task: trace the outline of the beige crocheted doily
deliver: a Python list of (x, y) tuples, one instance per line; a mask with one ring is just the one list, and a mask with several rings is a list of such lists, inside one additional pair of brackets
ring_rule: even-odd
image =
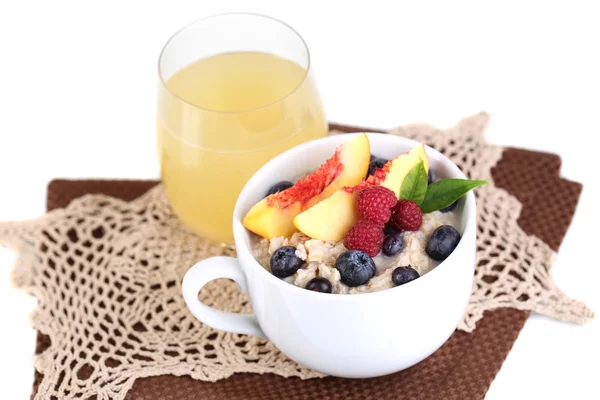
[[(200, 260), (215, 255), (234, 255), (188, 232), (173, 215), (161, 187), (157, 186), (135, 201), (127, 202), (101, 195), (88, 195), (74, 201), (66, 208), (53, 211), (34, 221), (0, 224), (0, 244), (14, 249), (19, 256), (12, 275), (13, 285), (38, 298), (39, 304), (31, 317), (33, 327), (50, 336), (52, 347), (34, 358), (35, 368), (45, 376), (35, 397), (54, 395), (61, 399), (78, 399), (96, 395), (98, 400), (123, 399), (136, 378), (166, 374), (189, 375), (198, 380), (215, 381), (239, 372), (269, 373), (305, 379), (322, 376), (291, 361), (266, 340), (216, 331), (200, 323), (188, 311), (181, 295), (181, 279), (188, 268)], [(548, 272), (556, 254), (543, 242), (523, 232), (517, 223), (521, 208), (517, 199), (492, 184), (477, 189), (478, 215), (478, 265), (472, 299), (458, 329), (471, 332), (485, 311), (501, 307), (530, 310), (556, 318), (580, 323), (594, 316), (583, 304), (568, 298), (554, 284)], [(488, 114), (479, 114), (462, 121), (452, 129), (442, 130), (426, 125), (412, 125), (393, 129), (390, 134), (406, 136), (432, 145), (451, 158), (470, 178), (492, 180), (491, 169), (501, 157), (502, 148), (485, 142), (483, 133), (488, 123)], [(251, 310), (247, 296), (239, 293), (230, 281), (218, 280), (205, 287), (200, 296), (205, 303), (227, 311), (247, 312)]]

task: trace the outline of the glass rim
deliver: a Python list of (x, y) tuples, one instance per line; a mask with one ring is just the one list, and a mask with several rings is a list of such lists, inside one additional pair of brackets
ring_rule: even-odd
[[(174, 97), (191, 107), (211, 113), (236, 115), (254, 112), (266, 109), (277, 105), (297, 92), (307, 79), (311, 66), (311, 58), (309, 49), (304, 39), (297, 30), (287, 23), (277, 18), (258, 13), (246, 12), (225, 12), (204, 17), (194, 21), (184, 26), (171, 35), (164, 45), (158, 57), (158, 73), (160, 82), (165, 90)], [(295, 87), (282, 97), (275, 101), (265, 105), (249, 109), (245, 109), (233, 111), (226, 111), (213, 109), (196, 105), (191, 103), (175, 93), (168, 87), (163, 76), (161, 68), (161, 63), (166, 50), (170, 43), (184, 31), (189, 28), (195, 25), (210, 19), (227, 16), (236, 16), (234, 15), (253, 17), (257, 17), (273, 21), (286, 27), (298, 37), (306, 53), (307, 57), (306, 69), (304, 74)]]

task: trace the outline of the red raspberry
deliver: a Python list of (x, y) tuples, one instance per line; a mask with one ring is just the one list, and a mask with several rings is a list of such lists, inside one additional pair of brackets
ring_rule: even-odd
[(382, 186), (367, 186), (359, 192), (357, 202), (360, 215), (366, 219), (378, 223), (384, 224), (389, 221), (391, 214), (391, 208), (395, 206), (397, 199), (393, 191)]
[(347, 233), (344, 242), (345, 247), (351, 250), (359, 250), (364, 252), (373, 258), (380, 252), (384, 240), (383, 225), (367, 220), (361, 220), (354, 224)]
[(419, 206), (414, 201), (408, 200), (400, 200), (392, 210), (392, 214), (390, 222), (392, 226), (399, 230), (410, 231), (417, 231), (421, 227), (422, 221), (422, 212)]

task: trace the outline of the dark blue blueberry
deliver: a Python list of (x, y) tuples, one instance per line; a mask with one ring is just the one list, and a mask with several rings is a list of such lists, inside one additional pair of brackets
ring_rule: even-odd
[(429, 169), (428, 174), (428, 184), (431, 184), (433, 181), (433, 177), (431, 169)]
[(293, 182), (287, 181), (281, 181), (270, 187), (272, 188), (270, 188), (265, 196), (266, 197), (270, 195), (275, 193), (280, 192), (294, 186)]
[(303, 265), (303, 261), (295, 255), (296, 248), (292, 246), (283, 246), (276, 250), (271, 257), (270, 264), (272, 274), (280, 278), (284, 278), (292, 275)]
[(427, 254), (433, 259), (439, 261), (445, 260), (454, 250), (457, 246), (461, 238), (460, 234), (456, 229), (449, 225), (443, 225), (434, 230), (434, 231), (429, 239), (426, 249)]
[(392, 224), (388, 222), (388, 223), (385, 224), (384, 229), (384, 234), (387, 235), (398, 233), (400, 233), (400, 231), (395, 228)]
[(335, 265), (340, 274), (342, 282), (347, 285), (353, 287), (362, 285), (368, 282), (376, 273), (376, 267), (374, 262), (368, 254), (358, 250), (349, 250), (339, 255)]
[(450, 212), (455, 210), (457, 208), (458, 202), (460, 200), (457, 200), (449, 206), (439, 210), (443, 213), (445, 213)]
[(420, 277), (419, 273), (414, 269), (410, 266), (405, 267), (399, 267), (395, 269), (392, 273), (392, 282), (397, 286), (399, 286), (414, 280)]
[(382, 248), (382, 253), (386, 256), (393, 256), (399, 253), (402, 249), (403, 245), (403, 241), (402, 237), (400, 233), (394, 233), (386, 236)]
[(332, 291), (332, 286), (329, 280), (320, 277), (316, 277), (309, 281), (306, 286), (306, 289), (317, 292), (326, 293), (331, 293)]
[(375, 157), (370, 161), (368, 170), (367, 177), (374, 174), (377, 168), (382, 168), (389, 160), (384, 159), (376, 157)]

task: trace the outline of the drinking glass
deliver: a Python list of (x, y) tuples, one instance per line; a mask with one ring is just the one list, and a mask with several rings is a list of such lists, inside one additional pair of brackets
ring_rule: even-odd
[(168, 199), (175, 213), (187, 227), (202, 237), (225, 244), (233, 244), (232, 225), (232, 213), (238, 195), (245, 183), (259, 167), (278, 154), (301, 143), (325, 136), (327, 132), (327, 124), (318, 90), (312, 72), (308, 48), (299, 34), (285, 23), (269, 17), (255, 14), (236, 13), (214, 16), (198, 21), (180, 30), (166, 44), (159, 58), (159, 85), (157, 119), (158, 150), (162, 182)]

